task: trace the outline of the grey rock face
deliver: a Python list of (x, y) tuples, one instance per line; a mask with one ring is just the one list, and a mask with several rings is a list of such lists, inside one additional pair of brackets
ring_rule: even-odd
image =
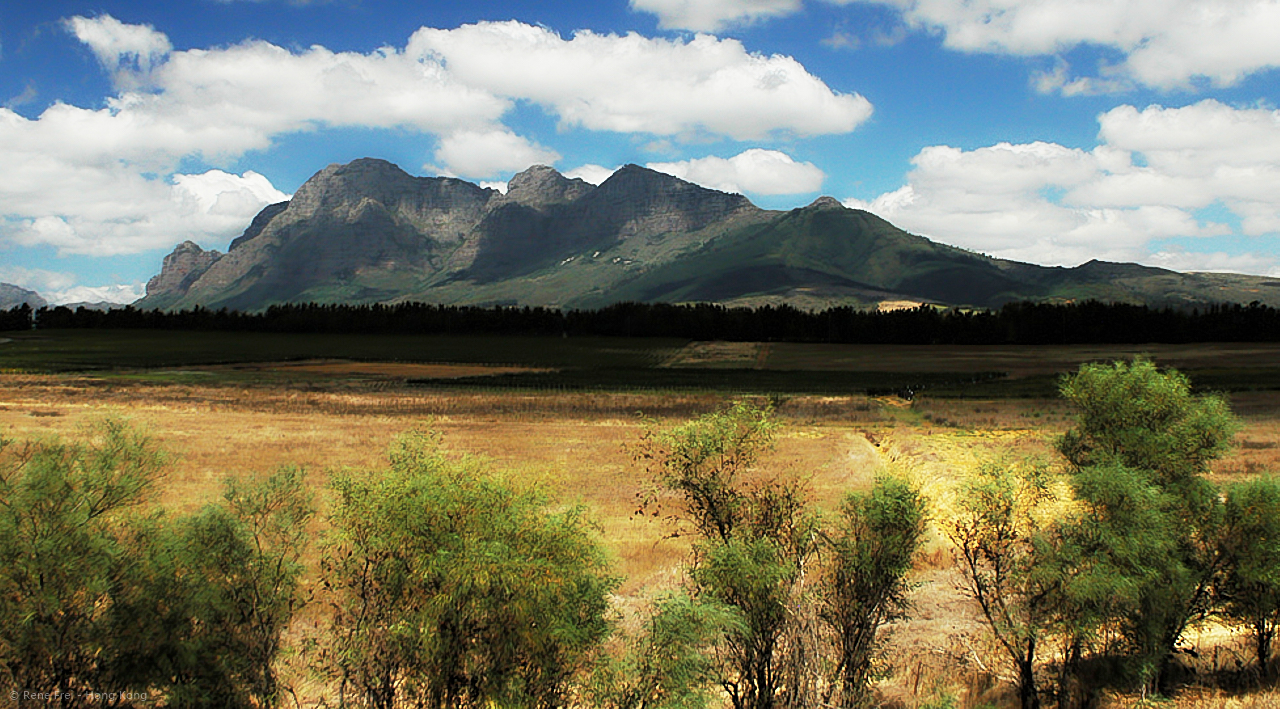
[(471, 225), (478, 221), (487, 203), (498, 193), (461, 180), (450, 178), (419, 178), (411, 176), (393, 164), (383, 160), (363, 158), (344, 165), (330, 165), (307, 181), (295, 194), (286, 211), (288, 221), (355, 222), (370, 210), (380, 211), (444, 241), (461, 239)]
[(361, 159), (345, 165), (330, 165), (309, 179), (288, 202), (265, 207), (242, 236), (233, 241), (230, 249), (195, 278), (181, 298), (166, 303), (148, 296), (139, 307), (183, 307), (200, 304), (247, 308), (300, 298), (310, 289), (346, 284), (375, 272), (398, 272), (410, 279), (438, 270), (484, 215), (487, 203), (499, 193), (459, 180), (448, 178), (416, 178), (383, 160)]
[(478, 283), (488, 283), (524, 275), (582, 254), (611, 249), (627, 241), (634, 246), (632, 257), (647, 261), (653, 260), (654, 245), (672, 237), (678, 238), (726, 220), (737, 214), (764, 214), (742, 196), (702, 188), (669, 175), (628, 164), (596, 188), (579, 180), (570, 181), (547, 167), (534, 167), (512, 179), (506, 200), (494, 206), (478, 228), (477, 254), (465, 273)]
[(834, 198), (829, 196), (824, 195), (819, 197), (807, 206), (810, 209), (845, 209), (844, 205)]

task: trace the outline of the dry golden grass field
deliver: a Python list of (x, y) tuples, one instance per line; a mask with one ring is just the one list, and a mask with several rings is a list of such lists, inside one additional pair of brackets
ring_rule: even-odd
[[(405, 378), (467, 376), (491, 367), (320, 362), (252, 365), (262, 372), (307, 375), (236, 378), (215, 367), (168, 372), (161, 378), (75, 374), (0, 374), (0, 436), (19, 439), (56, 434), (74, 438), (86, 423), (107, 416), (123, 417), (149, 433), (174, 455), (156, 502), (185, 511), (216, 498), (225, 477), (266, 473), (282, 465), (303, 465), (322, 503), (327, 470), (379, 467), (385, 452), (395, 435), (417, 427), (438, 431), (450, 453), (477, 455), (549, 488), (561, 503), (586, 505), (624, 580), (617, 603), (624, 608), (679, 582), (684, 548), (661, 519), (635, 516), (636, 497), (646, 486), (645, 471), (630, 459), (626, 446), (639, 440), (642, 415), (673, 424), (724, 405), (731, 395), (715, 393), (514, 392), (415, 388), (406, 385)], [(889, 464), (909, 472), (931, 498), (936, 518), (945, 518), (954, 485), (979, 462), (1014, 452), (1052, 456), (1052, 440), (1071, 424), (1070, 411), (1057, 400), (830, 397), (806, 395), (774, 398), (782, 428), (775, 450), (760, 464), (762, 474), (798, 476), (809, 483), (815, 503), (831, 511), (845, 492), (866, 488), (878, 469)], [(934, 529), (916, 568), (915, 616), (893, 629), (891, 674), (878, 685), (879, 696), (889, 705), (907, 708), (933, 706), (950, 694), (961, 708), (1017, 706), (1009, 687), (1012, 676), (981, 626), (975, 607), (956, 589), (957, 576), (945, 537)], [(1280, 470), (1280, 391), (1235, 394), (1232, 404), (1245, 423), (1233, 454), (1217, 463), (1213, 476), (1223, 481)], [(1236, 694), (1203, 680), (1158, 706), (1174, 709), (1257, 709), (1280, 706), (1280, 691), (1273, 689)], [(1209, 625), (1190, 634), (1205, 674), (1249, 657), (1243, 639)], [(728, 357), (754, 363), (780, 357), (792, 362), (811, 356), (794, 348), (704, 345), (681, 353), (685, 362)], [(299, 672), (291, 678), (304, 700), (323, 693)], [(1066, 360), (1037, 364), (1004, 353), (1031, 370), (1062, 369)], [(1116, 695), (1107, 707), (1138, 706), (1140, 698)], [(985, 364), (1002, 353), (973, 351), (966, 356)], [(863, 350), (845, 354), (852, 361), (872, 361), (876, 353)], [(1270, 363), (1274, 349), (1255, 354)], [(1213, 358), (1197, 350), (1187, 356)]]

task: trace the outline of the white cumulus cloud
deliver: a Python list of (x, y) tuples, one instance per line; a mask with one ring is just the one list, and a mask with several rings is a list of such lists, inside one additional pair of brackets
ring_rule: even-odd
[(124, 254), (166, 247), (188, 238), (209, 246), (235, 236), (263, 204), (287, 198), (261, 174), (214, 171), (179, 175), (182, 162), (195, 157), (215, 166), (227, 164), (252, 150), (267, 150), (280, 135), (338, 127), (398, 129), (439, 138), (434, 158), (450, 173), (486, 178), (559, 159), (558, 153), (510, 130), (501, 120), (520, 101), (536, 103), (558, 118), (563, 126), (682, 139), (755, 138), (776, 133), (806, 135), (848, 132), (869, 116), (872, 108), (863, 96), (834, 92), (791, 57), (751, 54), (740, 42), (699, 35), (687, 40), (579, 32), (568, 40), (545, 28), (515, 22), (481, 23), (448, 30), (421, 28), (402, 48), (384, 47), (368, 52), (335, 52), (320, 46), (295, 51), (258, 40), (211, 48), (176, 50), (160, 30), (103, 16), (70, 18), (65, 24), (112, 76), (116, 92), (98, 109), (55, 103), (33, 120), (0, 107), (0, 151), (7, 167), (0, 175), (0, 238), (23, 246), (52, 245), (61, 253)]
[(492, 123), (510, 107), (510, 101), (457, 83), (436, 63), (385, 48), (368, 54), (336, 53), (317, 46), (297, 54), (261, 41), (208, 50), (172, 51), (166, 37), (148, 26), (126, 25), (109, 16), (68, 19), (67, 28), (90, 47), (113, 76), (119, 91), (100, 110), (55, 103), (33, 120), (0, 108), (0, 153), (6, 157), (6, 170), (0, 173), (0, 235), (21, 246), (52, 245), (61, 253), (103, 255), (133, 253), (167, 247), (186, 238), (208, 245), (235, 237), (263, 205), (289, 198), (258, 173), (234, 175), (214, 169), (200, 174), (177, 174), (182, 159), (199, 156), (215, 163), (233, 159), (250, 150), (268, 148), (276, 135), (328, 126), (404, 127), (425, 131), (454, 131), (470, 125)]
[(1100, 67), (1099, 76), (1073, 80), (1063, 75), (1040, 75), (1035, 83), (1044, 90), (1061, 90), (1065, 93), (1086, 93), (1122, 89), (1134, 82), (1161, 89), (1188, 88), (1199, 77), (1219, 86), (1232, 85), (1251, 73), (1280, 65), (1280, 45), (1275, 28), (1280, 27), (1280, 3), (1275, 0), (828, 0), (836, 3), (863, 2), (895, 7), (913, 27), (944, 33), (944, 46), (961, 51), (1024, 55), (1052, 55), (1083, 45), (1105, 46), (1121, 52), (1124, 60), (1114, 67)]
[(0, 232), (12, 243), (23, 246), (51, 245), (61, 254), (113, 255), (133, 253), (171, 246), (175, 238), (190, 239), (209, 245), (239, 234), (263, 206), (290, 198), (272, 186), (263, 176), (249, 170), (240, 176), (213, 169), (199, 174), (174, 174), (168, 179), (142, 173), (121, 164), (78, 164), (46, 156), (11, 154), (19, 169), (0, 172), (0, 193), (5, 200)]
[[(102, 113), (56, 104), (34, 121), (0, 108), (0, 153), (6, 156), (6, 170), (0, 172), (0, 230), (11, 243), (29, 246), (44, 244), (55, 246), (59, 252), (100, 255), (131, 253), (170, 246), (174, 239), (190, 238), (204, 243), (234, 236), (263, 205), (288, 198), (262, 176), (249, 171), (240, 176), (214, 170), (199, 174), (173, 174), (178, 155), (146, 154), (136, 128), (95, 133), (91, 130)], [(116, 156), (108, 149), (112, 143), (121, 147)], [(109, 116), (105, 127), (117, 126)]]
[(251, 42), (226, 48), (171, 53), (167, 61), (151, 73), (157, 92), (123, 94), (115, 104), (115, 117), (154, 122), (170, 131), (158, 137), (175, 151), (218, 157), (268, 147), (275, 135), (327, 127), (404, 128), (426, 133), (447, 133), (497, 121), (512, 103), (487, 91), (460, 83), (435, 60), (386, 47), (368, 54), (336, 52), (314, 46), (299, 54), (265, 42)]
[(578, 178), (597, 186), (609, 178), (619, 167), (608, 168), (595, 164), (586, 164), (562, 173), (569, 178)]
[[(1137, 84), (1163, 89), (1187, 89), (1200, 79), (1217, 86), (1232, 86), (1249, 74), (1280, 66), (1280, 45), (1275, 28), (1280, 27), (1280, 3), (1275, 0), (824, 0), (832, 5), (865, 4), (893, 7), (913, 29), (941, 33), (945, 46), (960, 51), (1030, 56), (1059, 54), (1085, 44), (1119, 51), (1123, 59), (1117, 64), (1101, 64), (1095, 75), (1072, 76), (1064, 63), (1033, 77), (1033, 86), (1044, 92), (1060, 92), (1066, 95), (1094, 94), (1128, 90)], [(715, 32), (734, 25), (793, 14), (801, 9), (801, 0), (631, 0), (632, 9), (656, 14), (663, 28)], [(825, 42), (838, 48), (862, 43), (847, 32), (838, 32)]]
[(174, 176), (175, 190), (184, 201), (189, 201), (192, 211), (213, 215), (230, 215), (238, 217), (250, 210), (259, 211), (263, 205), (286, 200), (290, 197), (275, 189), (265, 177), (253, 171), (248, 171), (242, 175), (231, 174), (218, 170), (213, 170), (200, 174), (182, 174)]
[(872, 114), (872, 104), (858, 94), (837, 94), (790, 56), (752, 54), (738, 41), (699, 34), (690, 39), (645, 38), (637, 34), (617, 35), (580, 31), (567, 40), (546, 28), (511, 21), (478, 23), (451, 30), (424, 28), (413, 34), (406, 51), (411, 55), (436, 58), (456, 80), (507, 98), (533, 101), (555, 114), (564, 125), (593, 130), (664, 135), (700, 134), (744, 140), (759, 139), (776, 132), (810, 135), (850, 132)]
[(1162, 250), (1151, 255), (1146, 261), (1150, 265), (1180, 271), (1247, 273), (1280, 278), (1280, 265), (1274, 257), (1256, 254), (1229, 254), (1222, 252), (1201, 253), (1182, 250)]
[(765, 195), (801, 194), (819, 190), (825, 177), (823, 171), (811, 163), (794, 161), (790, 156), (778, 151), (753, 148), (727, 159), (713, 156), (675, 162), (649, 163), (647, 167), (710, 188), (728, 192), (748, 192)]
[(486, 131), (459, 131), (443, 138), (435, 154), (436, 160), (440, 161), (448, 172), (469, 177), (490, 177), (500, 173), (520, 171), (535, 164), (552, 164), (561, 158), (556, 152), (535, 144), (520, 136), (506, 130), (490, 130)]
[(734, 25), (747, 24), (761, 19), (792, 14), (801, 8), (801, 0), (631, 0), (630, 4), (633, 10), (648, 12), (658, 16), (659, 26), (665, 29), (683, 29), (697, 31), (715, 32)]
[(156, 63), (169, 53), (172, 47), (167, 36), (148, 25), (132, 25), (123, 23), (111, 16), (105, 15), (94, 18), (74, 17), (66, 21), (67, 28), (82, 42), (90, 48), (103, 66), (114, 75), (123, 67), (144, 74)]
[(947, 146), (928, 146), (915, 156), (907, 185), (867, 201), (852, 199), (845, 204), (870, 210), (907, 229), (942, 241), (1007, 258), (1052, 264), (1074, 265), (1092, 258), (1223, 268), (1222, 264), (1261, 264), (1253, 259), (1160, 251), (1152, 243), (1169, 237), (1210, 237), (1232, 233), (1231, 226), (1196, 217), (1201, 209), (1220, 205), (1235, 215), (1245, 236), (1263, 236), (1280, 232), (1280, 110), (1233, 108), (1210, 99), (1181, 108), (1120, 106), (1100, 116), (1100, 144), (1088, 151), (1050, 143), (1002, 144), (967, 151)]

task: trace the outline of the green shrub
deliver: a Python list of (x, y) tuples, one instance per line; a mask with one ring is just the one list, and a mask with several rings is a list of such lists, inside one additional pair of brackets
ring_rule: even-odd
[(323, 666), (337, 677), (341, 701), (370, 706), (480, 707), (492, 703), (533, 707), (559, 707), (608, 630), (606, 596), (616, 585), (581, 509), (553, 510), (540, 492), (515, 488), (473, 460), (449, 460), (427, 434), (401, 436), (391, 451), (389, 468), (369, 474), (346, 473), (333, 476), (332, 530), (322, 567), (334, 613)]

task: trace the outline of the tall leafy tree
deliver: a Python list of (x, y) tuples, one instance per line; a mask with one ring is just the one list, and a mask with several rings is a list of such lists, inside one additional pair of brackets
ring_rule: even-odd
[(146, 436), (116, 419), (94, 425), (85, 442), (68, 443), (53, 439), (0, 446), (0, 652), (12, 692), (37, 691), (56, 695), (56, 706), (96, 706), (95, 690), (152, 697), (157, 693), (174, 705), (271, 706), (280, 698), (273, 664), (280, 650), (283, 631), (302, 599), (298, 588), (309, 507), (299, 471), (289, 470), (248, 485), (232, 483), (223, 502), (185, 517), (169, 518), (157, 512), (143, 514), (143, 498), (166, 458)]
[(717, 701), (711, 689), (716, 684), (718, 668), (714, 653), (715, 646), (730, 632), (742, 632), (740, 616), (729, 606), (679, 593), (658, 602), (640, 632), (619, 638), (614, 651), (602, 653), (595, 668), (587, 695), (587, 705), (601, 709), (705, 709), (716, 706)]
[(1211, 462), (1227, 451), (1238, 424), (1222, 397), (1192, 394), (1188, 378), (1174, 370), (1160, 371), (1151, 361), (1139, 358), (1129, 362), (1084, 365), (1062, 383), (1062, 395), (1078, 409), (1076, 426), (1062, 437), (1057, 446), (1073, 471), (1075, 492), (1085, 511), (1065, 532), (1080, 568), (1067, 590), (1080, 612), (1103, 611), (1122, 626), (1135, 657), (1137, 673), (1156, 689), (1162, 684), (1171, 655), (1188, 624), (1210, 610), (1212, 581), (1222, 565), (1217, 542), (1223, 511), (1216, 488), (1204, 478)]
[[(1160, 594), (1185, 591), (1187, 578), (1165, 508), (1170, 504), (1167, 496), (1140, 473), (1122, 466), (1100, 465), (1075, 471), (1071, 480), (1077, 511), (1061, 523), (1057, 549), (1049, 562), (1054, 573), (1060, 576), (1062, 587), (1056, 610), (1058, 625), (1067, 638), (1067, 651), (1061, 668), (1059, 707), (1070, 709), (1087, 704), (1098, 688), (1087, 685), (1079, 674), (1086, 649), (1104, 640), (1109, 647), (1129, 651), (1127, 667), (1137, 681), (1155, 684), (1173, 646), (1152, 649), (1150, 630), (1167, 621), (1170, 608), (1152, 608), (1165, 601)], [(1124, 647), (1111, 643), (1110, 634), (1119, 630)]]

